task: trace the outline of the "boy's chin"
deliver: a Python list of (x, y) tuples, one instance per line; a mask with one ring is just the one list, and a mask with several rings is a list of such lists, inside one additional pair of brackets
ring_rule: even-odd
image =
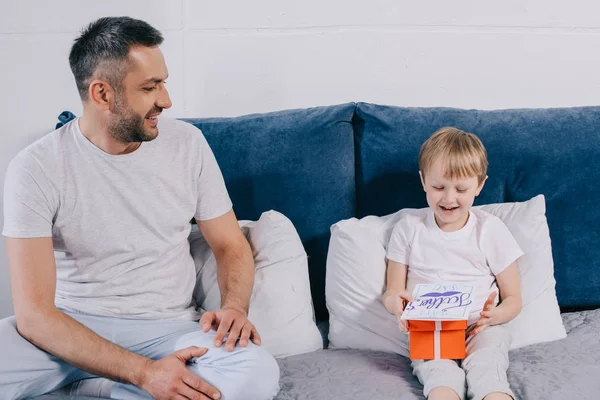
[(436, 218), (438, 225), (451, 226), (458, 226), (457, 229), (461, 228), (466, 224), (467, 220), (466, 216), (456, 210), (453, 214), (449, 215), (438, 212), (436, 212)]

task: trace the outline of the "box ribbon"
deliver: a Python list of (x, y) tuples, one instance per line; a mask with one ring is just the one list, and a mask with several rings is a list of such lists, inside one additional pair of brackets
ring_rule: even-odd
[(442, 328), (442, 324), (441, 321), (435, 321), (434, 342), (434, 359), (439, 360), (437, 359), (441, 359), (441, 349), (440, 336)]

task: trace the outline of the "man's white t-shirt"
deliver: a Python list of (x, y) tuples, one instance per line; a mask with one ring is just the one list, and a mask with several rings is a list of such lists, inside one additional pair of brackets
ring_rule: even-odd
[(471, 209), (466, 225), (458, 231), (450, 232), (441, 231), (436, 222), (433, 211), (428, 207), (402, 218), (394, 227), (387, 250), (388, 259), (408, 266), (407, 289), (412, 293), (416, 284), (459, 283), (474, 285), (475, 296), (469, 320), (470, 325), (479, 319), (484, 304), (490, 293), (498, 290), (495, 279), (507, 267), (524, 254), (506, 226), (498, 217), (481, 210)]
[(15, 238), (52, 237), (57, 271), (55, 306), (71, 311), (103, 316), (144, 319), (198, 319), (192, 298), (196, 275), (187, 239), (191, 228), (190, 219), (209, 220), (225, 214), (232, 206), (222, 175), (213, 154), (201, 132), (192, 125), (174, 119), (160, 118), (158, 135), (153, 141), (145, 142), (134, 152), (123, 155), (110, 155), (94, 145), (80, 131), (78, 119), (43, 137), (19, 153), (7, 168), (4, 192), (4, 236)]

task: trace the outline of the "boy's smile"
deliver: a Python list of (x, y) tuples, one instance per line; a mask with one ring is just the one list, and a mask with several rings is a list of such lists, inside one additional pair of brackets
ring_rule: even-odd
[(449, 232), (456, 231), (462, 228), (468, 220), (469, 216), (469, 210), (473, 204), (475, 198), (480, 192), (483, 187), (485, 180), (479, 184), (477, 176), (467, 177), (458, 177), (450, 178), (449, 174), (445, 169), (445, 165), (442, 159), (438, 158), (425, 173), (420, 171), (421, 179), (424, 190), (427, 195), (427, 201), (429, 206), (434, 212), (436, 222), (441, 230)]

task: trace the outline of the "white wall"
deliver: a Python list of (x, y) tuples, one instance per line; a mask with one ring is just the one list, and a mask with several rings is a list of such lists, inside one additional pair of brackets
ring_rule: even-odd
[[(3, 188), (5, 170), (11, 158), (26, 145), (51, 130), (59, 113), (65, 109), (81, 114), (81, 107), (67, 59), (71, 43), (83, 25), (101, 16), (124, 15), (145, 19), (163, 32), (166, 39), (163, 48), (170, 71), (168, 84), (174, 104), (168, 114), (175, 117), (228, 116), (281, 109), (359, 101), (410, 106), (447, 106), (484, 109), (526, 107), (546, 107), (600, 104), (600, 4), (591, 0), (507, 0), (500, 2), (434, 0), (429, 2), (369, 0), (289, 1), (274, 0), (238, 1), (176, 0), (106, 0), (99, 2), (68, 0), (42, 1), (0, 0), (0, 113), (1, 118), (0, 183)], [(12, 313), (4, 241), (0, 245), (0, 318)]]

